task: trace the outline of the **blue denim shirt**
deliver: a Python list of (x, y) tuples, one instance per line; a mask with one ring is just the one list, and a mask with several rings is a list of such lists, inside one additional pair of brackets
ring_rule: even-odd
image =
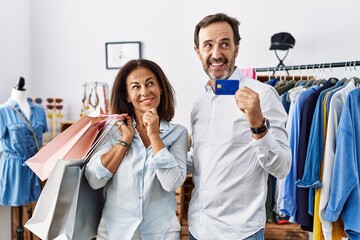
[[(19, 115), (19, 114), (12, 109), (8, 103), (0, 105), (0, 151), (3, 152), (0, 159), (0, 205), (6, 205), (17, 206), (27, 204), (36, 201), (41, 191), (40, 181), (37, 177), (24, 162), (31, 157), (35, 155), (38, 151), (32, 132), (30, 128)], [(29, 102), (30, 110), (30, 119), (28, 119), (35, 133), (39, 146), (42, 147), (42, 134), (48, 130), (45, 111), (41, 106)], [(22, 112), (18, 104), (9, 98), (8, 102), (12, 104), (21, 114)]]
[(182, 126), (161, 121), (160, 125), (161, 137), (165, 147), (152, 157), (152, 147), (145, 147), (136, 128), (134, 137), (129, 147), (127, 152), (114, 175), (102, 165), (100, 157), (114, 146), (120, 138), (120, 132), (116, 131), (102, 147), (94, 153), (86, 167), (85, 174), (91, 186), (96, 189), (104, 186), (104, 193), (106, 200), (102, 216), (108, 231), (109, 239), (131, 239), (136, 230), (138, 230), (142, 239), (164, 239), (165, 233), (180, 231), (180, 225), (176, 216), (176, 210), (177, 206), (175, 194), (175, 190), (182, 185), (186, 177), (186, 165), (187, 145), (188, 137), (187, 130)]
[(336, 136), (336, 148), (334, 162), (333, 173), (331, 182), (330, 197), (325, 212), (324, 217), (327, 221), (334, 222), (341, 216), (341, 219), (344, 224), (344, 228), (347, 235), (350, 239), (360, 239), (360, 183), (360, 128), (359, 124), (360, 118), (360, 110), (359, 106), (360, 92), (360, 88), (356, 88), (349, 93), (346, 99), (342, 112)]

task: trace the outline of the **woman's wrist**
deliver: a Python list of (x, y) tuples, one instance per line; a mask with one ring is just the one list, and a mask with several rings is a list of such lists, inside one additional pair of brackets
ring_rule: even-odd
[(161, 141), (161, 139), (159, 134), (153, 134), (148, 136), (150, 141), (152, 142), (156, 141), (160, 141), (159, 140)]
[(128, 147), (130, 143), (126, 141), (119, 139), (121, 140), (118, 140), (117, 144), (118, 144), (126, 148)]
[(132, 140), (130, 137), (122, 136), (118, 141), (117, 143), (125, 147), (129, 146)]

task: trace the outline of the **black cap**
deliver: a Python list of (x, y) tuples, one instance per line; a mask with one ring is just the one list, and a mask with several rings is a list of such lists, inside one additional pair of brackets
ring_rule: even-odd
[(288, 50), (289, 48), (293, 48), (295, 41), (294, 37), (289, 33), (285, 32), (279, 32), (281, 33), (274, 34), (271, 38), (271, 45), (270, 50)]

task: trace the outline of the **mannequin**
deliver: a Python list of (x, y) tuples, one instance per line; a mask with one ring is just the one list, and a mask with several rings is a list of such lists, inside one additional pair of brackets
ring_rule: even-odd
[(22, 111), (27, 118), (28, 120), (30, 117), (30, 108), (29, 104), (27, 100), (27, 93), (25, 87), (24, 89), (25, 81), (23, 77), (20, 77), (17, 84), (12, 90), (10, 99), (14, 100), (19, 106)]
[(10, 98), (5, 103), (0, 105), (0, 148), (3, 152), (0, 158), (0, 205), (7, 206), (16, 207), (18, 211), (18, 226), (16, 230), (17, 234), (17, 240), (22, 240), (24, 237), (24, 230), (22, 225), (23, 205), (31, 210), (31, 204), (37, 201), (41, 191), (41, 184), (40, 180), (25, 163), (25, 161), (35, 155), (42, 145), (42, 134), (48, 130), (47, 125), (45, 109), (41, 105), (35, 104), (27, 100), (27, 96), (25, 87), (25, 79), (20, 77), (16, 86), (12, 89)]

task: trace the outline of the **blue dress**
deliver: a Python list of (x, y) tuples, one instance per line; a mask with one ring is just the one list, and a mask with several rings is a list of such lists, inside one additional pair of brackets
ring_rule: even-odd
[[(8, 103), (0, 104), (0, 152), (2, 152), (0, 159), (0, 205), (19, 206), (25, 205), (37, 201), (41, 191), (41, 184), (40, 180), (30, 168), (25, 163), (25, 161), (35, 155), (38, 151), (33, 135), (32, 131), (29, 127), (16, 111), (12, 109)], [(30, 122), (35, 133), (39, 146), (42, 147), (42, 134), (48, 130), (47, 125), (45, 109), (39, 105), (29, 102), (30, 110)], [(10, 99), (8, 101), (21, 113), (23, 114), (18, 104), (14, 101)]]

